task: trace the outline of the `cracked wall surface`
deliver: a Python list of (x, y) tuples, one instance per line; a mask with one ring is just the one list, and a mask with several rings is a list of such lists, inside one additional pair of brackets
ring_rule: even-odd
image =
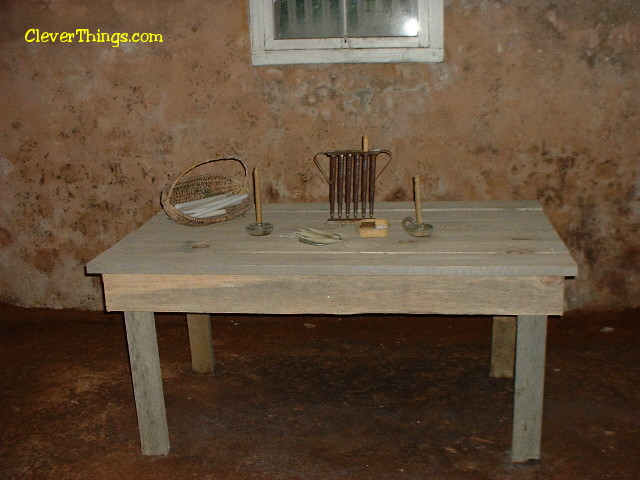
[[(640, 305), (640, 206), (639, 202), (640, 6), (635, 0), (537, 1), (450, 0), (445, 2), (445, 62), (432, 64), (387, 64), (251, 66), (247, 2), (232, 0), (170, 2), (135, 0), (8, 0), (0, 3), (0, 81), (3, 89), (0, 98), (0, 301), (27, 306), (103, 309), (100, 279), (84, 275), (84, 264), (159, 211), (161, 188), (187, 166), (206, 158), (235, 155), (262, 169), (266, 202), (325, 201), (326, 187), (311, 158), (317, 151), (358, 147), (362, 133), (369, 136), (372, 147), (390, 149), (394, 156), (393, 168), (381, 176), (377, 194), (381, 200), (410, 200), (412, 175), (421, 174), (424, 200), (485, 200), (538, 199), (581, 268), (578, 278), (567, 283), (567, 308), (622, 308)], [(25, 33), (34, 27), (42, 32), (64, 32), (84, 28), (104, 32), (146, 32), (163, 34), (163, 43), (124, 43), (117, 47), (105, 42), (26, 42)]]

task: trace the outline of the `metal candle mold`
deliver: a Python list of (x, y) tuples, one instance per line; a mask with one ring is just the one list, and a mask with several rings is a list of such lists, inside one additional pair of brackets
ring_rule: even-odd
[[(367, 142), (363, 139), (363, 150), (334, 150), (317, 153), (314, 157), (314, 162), (329, 185), (330, 221), (355, 221), (367, 218), (373, 218), (375, 202), (375, 182), (392, 160), (391, 151), (376, 149), (369, 151)], [(380, 154), (388, 156), (388, 161), (380, 171), (376, 174), (377, 160)], [(323, 169), (318, 158), (323, 155), (329, 158), (329, 176)]]

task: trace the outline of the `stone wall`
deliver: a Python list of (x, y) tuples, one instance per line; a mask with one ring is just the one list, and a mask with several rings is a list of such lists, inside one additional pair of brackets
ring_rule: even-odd
[[(0, 301), (31, 307), (103, 309), (100, 280), (84, 275), (84, 264), (159, 211), (159, 191), (184, 168), (204, 158), (235, 155), (262, 169), (267, 202), (325, 200), (326, 188), (312, 161), (314, 152), (335, 148), (356, 148), (366, 132), (373, 147), (392, 150), (395, 167), (380, 178), (379, 199), (410, 200), (412, 175), (421, 174), (425, 200), (538, 199), (581, 267), (578, 279), (568, 282), (567, 308), (623, 308), (640, 304), (639, 108), (640, 104), (640, 5), (634, 0), (571, 0), (560, 2), (521, 0), (451, 0), (445, 2), (445, 63), (432, 64), (378, 64), (252, 67), (246, 0), (190, 0), (179, 2), (152, 0), (7, 0), (0, 3), (0, 83), (0, 187)], [(34, 27), (43, 32), (72, 32), (82, 27), (94, 32), (161, 33), (163, 43), (60, 43), (26, 42), (25, 34)]]

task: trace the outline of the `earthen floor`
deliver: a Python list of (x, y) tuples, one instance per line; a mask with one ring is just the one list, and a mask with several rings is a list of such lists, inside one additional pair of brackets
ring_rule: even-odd
[(509, 453), (513, 388), (511, 380), (488, 378), (491, 320), (486, 317), (359, 316), (355, 317), (214, 316), (212, 320), (217, 363), (215, 375), (192, 374), (185, 318), (181, 315), (158, 315), (157, 326), (172, 452), (166, 457), (141, 457), (124, 327), (120, 314), (27, 309), (0, 306), (0, 479), (465, 479), (639, 479), (640, 471), (640, 311), (608, 312), (571, 312), (563, 318), (551, 317), (549, 323), (542, 450), (542, 460), (520, 465), (510, 464)]

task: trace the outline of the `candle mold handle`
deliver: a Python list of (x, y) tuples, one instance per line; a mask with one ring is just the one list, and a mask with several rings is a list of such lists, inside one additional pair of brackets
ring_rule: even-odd
[(374, 178), (377, 180), (391, 162), (393, 158), (391, 152), (388, 150), (375, 149), (373, 150), (332, 150), (319, 152), (314, 155), (314, 163), (321, 173), (327, 183), (331, 183), (330, 178), (322, 167), (318, 158), (323, 155), (330, 159), (332, 156), (351, 155), (368, 155), (377, 157), (380, 154), (384, 154), (388, 156), (387, 162)]

